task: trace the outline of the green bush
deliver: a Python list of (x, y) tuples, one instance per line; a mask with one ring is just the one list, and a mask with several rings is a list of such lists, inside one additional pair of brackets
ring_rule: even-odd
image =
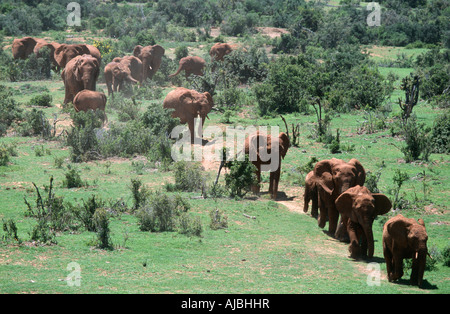
[(111, 250), (113, 247), (110, 236), (109, 219), (109, 215), (105, 208), (101, 207), (96, 209), (92, 218), (93, 223), (94, 223), (97, 235), (97, 242), (98, 240), (97, 246), (101, 249), (106, 249)]
[(424, 124), (418, 124), (415, 116), (411, 116), (408, 120), (403, 126), (403, 135), (405, 139), (405, 145), (400, 148), (405, 157), (405, 161), (409, 163), (417, 160), (421, 160), (428, 161), (429, 156), (432, 150), (431, 141), (429, 130)]
[(15, 120), (16, 121), (23, 119), (23, 111), (19, 108), (19, 104), (14, 100), (12, 91), (4, 85), (0, 85), (0, 136), (4, 136), (7, 130)]
[(432, 130), (431, 139), (431, 144), (433, 153), (443, 153), (450, 154), (450, 113), (447, 112), (437, 117), (434, 122)]
[(105, 208), (105, 202), (100, 198), (94, 195), (91, 195), (86, 202), (83, 198), (82, 204), (77, 206), (73, 208), (74, 215), (77, 219), (83, 225), (87, 231), (94, 232), (98, 231), (96, 221), (94, 220), (94, 216), (97, 210), (100, 209)]
[(139, 221), (140, 229), (143, 231), (159, 232), (170, 231), (174, 231), (178, 228), (177, 224), (178, 220), (182, 213), (186, 213), (190, 208), (190, 206), (185, 199), (179, 196), (173, 196), (160, 192), (156, 192), (150, 194), (145, 204), (140, 207), (136, 215)]
[(234, 161), (227, 163), (227, 167), (229, 168), (229, 172), (225, 175), (226, 186), (229, 192), (231, 197), (237, 197), (241, 198), (251, 190), (252, 185), (258, 184), (255, 172), (256, 168), (250, 160), (247, 154), (244, 161)]
[(202, 166), (198, 163), (194, 162), (178, 161), (173, 165), (175, 179), (175, 183), (174, 190), (179, 191), (189, 192), (201, 190), (204, 186), (205, 183), (204, 178), (204, 174)]
[(46, 117), (45, 113), (41, 110), (38, 110), (34, 108), (30, 111), (27, 111), (24, 115), (24, 121), (20, 123), (17, 129), (18, 133), (22, 136), (40, 136), (45, 139), (50, 139), (54, 137), (55, 131), (51, 125)]
[(68, 171), (65, 174), (65, 180), (63, 180), (63, 187), (69, 188), (75, 188), (87, 186), (87, 183), (82, 180), (80, 175), (80, 171), (75, 167), (68, 165), (67, 167)]
[(32, 106), (51, 107), (52, 99), (53, 99), (51, 95), (47, 93), (46, 93), (39, 95), (35, 96), (29, 101), (28, 105), (31, 106)]

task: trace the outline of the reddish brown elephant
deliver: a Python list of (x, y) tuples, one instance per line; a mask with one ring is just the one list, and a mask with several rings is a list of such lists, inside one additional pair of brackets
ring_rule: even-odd
[(214, 105), (213, 99), (208, 92), (200, 93), (194, 90), (190, 90), (182, 87), (180, 87), (168, 93), (163, 103), (163, 107), (167, 109), (175, 109), (172, 113), (172, 117), (179, 118), (181, 123), (183, 124), (187, 123), (190, 131), (191, 143), (194, 143), (195, 135), (195, 120), (199, 115), (201, 119), (201, 123), (200, 127), (203, 127), (206, 117)]
[(64, 104), (71, 102), (77, 93), (85, 89), (95, 91), (96, 89), (96, 82), (98, 78), (99, 72), (99, 64), (97, 59), (90, 55), (84, 54), (86, 55), (78, 56), (68, 62), (65, 68), (62, 72), (61, 76), (63, 80), (65, 88), (65, 95)]
[(335, 200), (336, 208), (341, 215), (341, 220), (345, 229), (347, 230), (350, 240), (349, 252), (353, 258), (365, 257), (372, 258), (374, 253), (374, 241), (372, 227), (374, 219), (379, 215), (386, 214), (391, 209), (392, 205), (390, 201), (384, 194), (376, 193), (372, 193), (365, 187), (357, 185), (348, 189)]
[(134, 56), (125, 56), (123, 57), (117, 57), (113, 59), (113, 62), (117, 62), (122, 64), (129, 68), (130, 72), (132, 78), (141, 83), (143, 82), (143, 65), (142, 61), (138, 58)]
[(34, 52), (39, 58), (41, 50), (45, 47), (49, 49), (49, 55), (50, 61), (52, 64), (52, 69), (58, 72), (59, 74), (60, 68), (54, 57), (54, 53), (55, 51), (60, 45), (59, 43), (53, 42), (49, 43), (44, 41), (39, 41), (34, 48)]
[(105, 121), (107, 121), (105, 110), (107, 99), (106, 95), (100, 92), (88, 90), (82, 90), (76, 94), (73, 100), (73, 105), (76, 112), (82, 111), (86, 112), (89, 110), (100, 110), (104, 112)]
[(211, 48), (209, 53), (212, 61), (223, 61), (225, 56), (229, 54), (233, 51), (232, 47), (227, 43), (215, 43)]
[(105, 81), (108, 91), (108, 95), (110, 95), (114, 92), (121, 91), (123, 87), (124, 82), (130, 82), (135, 84), (139, 82), (132, 77), (131, 71), (129, 67), (125, 64), (117, 62), (110, 62), (105, 66), (104, 73)]
[(40, 43), (45, 44), (46, 42), (45, 40), (38, 38), (28, 37), (24, 37), (19, 39), (14, 39), (11, 47), (12, 51), (13, 58), (16, 59), (27, 59), (30, 54), (34, 53), (34, 49), (37, 43)]
[(261, 171), (270, 171), (269, 193), (272, 199), (277, 199), (277, 194), (281, 171), (281, 161), (286, 155), (290, 145), (290, 141), (288, 135), (282, 131), (277, 138), (258, 131), (257, 132), (248, 136), (245, 141), (244, 152), (249, 156), (249, 160), (255, 165), (258, 185), (251, 188), (254, 193), (259, 193), (260, 189), (259, 184), (261, 180)]
[(54, 58), (60, 68), (65, 68), (69, 61), (76, 57), (84, 54), (88, 54), (92, 56), (97, 59), (99, 66), (101, 63), (101, 55), (99, 50), (95, 47), (91, 45), (81, 44), (62, 44), (56, 48), (54, 54)]
[(204, 75), (203, 70), (206, 64), (205, 60), (203, 58), (195, 56), (186, 56), (188, 57), (181, 58), (179, 62), (179, 67), (176, 73), (169, 75), (169, 77), (173, 77), (177, 75), (182, 71), (184, 70), (185, 72), (185, 77), (187, 78), (192, 74), (202, 76)]
[(358, 185), (363, 186), (365, 181), (365, 170), (361, 163), (356, 159), (352, 159), (348, 162), (335, 158), (319, 161), (315, 166), (313, 171), (314, 175), (309, 178), (311, 184), (317, 187), (317, 192), (313, 191), (314, 195), (310, 199), (318, 198), (319, 213), (318, 224), (320, 228), (324, 228), (328, 219), (329, 224), (329, 228), (328, 232), (332, 235), (338, 238), (343, 238), (346, 234), (345, 229), (338, 228), (339, 213), (335, 206), (335, 201), (339, 195), (351, 187)]
[(308, 212), (309, 202), (312, 201), (311, 214), (312, 217), (317, 218), (318, 216), (318, 198), (317, 185), (317, 181), (314, 176), (314, 171), (310, 171), (305, 178), (304, 204), (304, 206), (303, 210), (306, 214)]
[(138, 58), (142, 61), (142, 78), (140, 82), (144, 82), (148, 78), (151, 80), (160, 67), (162, 62), (162, 58), (165, 54), (165, 50), (161, 45), (146, 46), (136, 45), (133, 51), (133, 55)]
[(421, 219), (418, 220), (407, 218), (400, 214), (388, 220), (385, 224), (383, 230), (383, 252), (386, 263), (387, 275), (390, 282), (400, 279), (403, 275), (403, 259), (412, 259), (412, 267), (410, 283), (422, 287), (423, 283), (423, 279), (426, 263), (426, 258), (428, 253), (427, 246), (428, 237), (424, 221)]

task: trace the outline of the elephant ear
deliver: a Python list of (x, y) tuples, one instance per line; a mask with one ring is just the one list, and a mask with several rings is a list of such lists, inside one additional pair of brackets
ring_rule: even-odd
[(209, 92), (205, 92), (202, 94), (204, 94), (207, 100), (209, 106), (207, 110), (207, 112), (208, 114), (211, 110), (213, 106), (214, 108), (214, 102), (212, 97), (210, 93)]
[(357, 159), (353, 158), (348, 163), (352, 165), (356, 168), (357, 171), (356, 176), (356, 185), (358, 185), (363, 186), (365, 182), (366, 173), (364, 168), (360, 162)]
[(143, 46), (139, 45), (135, 46), (135, 47), (133, 51), (133, 54), (134, 56), (139, 58), (139, 54), (140, 55), (143, 48)]
[(155, 57), (161, 58), (165, 53), (165, 49), (162, 46), (158, 45), (154, 45), (151, 50), (151, 54)]
[(401, 243), (406, 243), (407, 241), (408, 231), (411, 225), (411, 223), (406, 220), (403, 216), (399, 214), (392, 221), (385, 223), (387, 224), (386, 228), (388, 232), (388, 233), (394, 240), (397, 245)]
[(289, 138), (287, 134), (283, 132), (281, 132), (279, 136), (280, 154), (283, 159), (286, 155), (290, 144)]
[(375, 202), (375, 208), (378, 216), (379, 215), (383, 215), (389, 212), (392, 207), (392, 204), (388, 197), (387, 198), (384, 194), (378, 193), (372, 193), (373, 198), (374, 196)]
[(315, 165), (314, 170), (313, 170), (315, 175), (318, 179), (318, 182), (324, 191), (331, 195), (333, 193), (334, 189), (334, 185), (332, 177), (332, 168), (331, 161), (329, 160), (322, 160)]
[(62, 67), (65, 67), (66, 64), (65, 59), (65, 50), (67, 49), (67, 45), (65, 44), (61, 44), (60, 46), (56, 48), (54, 54), (54, 58), (58, 65)]
[(338, 210), (340, 214), (348, 217), (352, 219), (353, 213), (353, 205), (354, 193), (351, 192), (347, 190), (347, 191), (343, 193), (337, 198), (335, 202), (336, 208)]

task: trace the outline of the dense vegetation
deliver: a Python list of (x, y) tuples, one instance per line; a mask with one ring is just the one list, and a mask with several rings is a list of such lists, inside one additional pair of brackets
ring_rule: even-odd
[[(428, 260), (426, 292), (449, 293), (448, 207), (450, 136), (450, 2), (443, 0), (381, 1), (381, 26), (368, 27), (366, 4), (358, 1), (252, 0), (77, 1), (81, 7), (81, 26), (67, 27), (68, 1), (4, 1), (0, 2), (0, 92), (0, 203), (4, 206), (0, 212), (0, 270), (7, 270), (13, 262), (19, 269), (15, 278), (10, 271), (0, 283), (0, 292), (43, 291), (67, 292), (64, 280), (58, 285), (54, 280), (70, 261), (92, 266), (96, 269), (83, 268), (83, 285), (77, 292), (99, 291), (106, 286), (128, 292), (255, 292), (260, 293), (361, 292), (374, 293), (366, 283), (365, 262), (348, 263), (347, 246), (323, 234), (312, 217), (301, 213), (304, 178), (318, 160), (333, 158), (360, 159), (367, 171), (366, 186), (372, 191), (388, 194), (395, 211), (375, 221), (376, 261), (385, 270), (380, 238), (384, 221), (398, 213), (426, 220), (432, 260)], [(248, 187), (255, 181), (252, 164), (247, 161), (226, 163), (219, 181), (215, 181), (218, 165), (172, 161), (170, 131), (180, 122), (161, 106), (164, 96), (177, 85), (213, 94), (215, 106), (206, 125), (239, 127), (277, 125), (285, 132), (280, 113), (286, 118), (292, 145), (282, 165), (281, 191), (286, 195), (279, 201), (268, 200), (267, 194), (253, 196)], [(47, 51), (24, 60), (13, 60), (10, 47), (13, 39), (25, 36), (46, 37), (49, 41), (92, 44), (102, 52), (102, 68), (115, 57), (131, 54), (135, 45), (162, 45), (167, 52), (155, 77), (141, 86), (129, 86), (107, 99), (108, 126), (104, 127), (101, 112), (75, 113), (71, 105), (61, 106), (65, 91), (60, 75), (52, 70)], [(170, 77), (182, 56), (197, 55), (208, 61), (204, 76)], [(221, 62), (211, 62), (207, 51), (215, 42), (233, 42), (235, 50)], [(402, 284), (390, 286), (384, 278), (381, 293), (419, 292)], [(28, 282), (36, 267), (44, 270), (37, 289)], [(277, 28), (277, 36), (262, 36), (264, 27)], [(96, 89), (106, 91), (102, 73)], [(263, 175), (261, 192), (266, 190), (268, 173)], [(43, 255), (37, 266), (31, 261), (37, 253)], [(92, 278), (106, 278), (102, 284)], [(284, 205), (296, 207), (289, 212)]]

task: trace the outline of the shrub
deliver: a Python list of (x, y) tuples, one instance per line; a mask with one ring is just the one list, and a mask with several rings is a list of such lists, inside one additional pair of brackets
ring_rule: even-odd
[(77, 113), (71, 114), (74, 126), (71, 129), (67, 134), (66, 142), (71, 148), (71, 160), (74, 162), (88, 161), (94, 159), (98, 159), (100, 156), (99, 146), (96, 133), (96, 129), (100, 128), (102, 124), (103, 112), (99, 110), (95, 111), (91, 111), (85, 112), (81, 111)]
[(45, 139), (50, 139), (55, 136), (55, 130), (50, 124), (43, 111), (33, 108), (32, 110), (25, 113), (24, 118), (25, 121), (20, 124), (17, 131), (22, 136), (40, 136)]
[(420, 160), (428, 161), (429, 156), (431, 153), (431, 141), (429, 133), (429, 129), (425, 128), (425, 124), (417, 124), (415, 116), (412, 116), (403, 126), (403, 135), (405, 139), (405, 146), (401, 147), (401, 151), (402, 151), (405, 157), (405, 161), (409, 163), (413, 161)]
[(23, 119), (22, 109), (19, 108), (19, 106), (14, 99), (12, 91), (5, 86), (0, 84), (0, 136), (5, 135), (7, 130), (11, 125), (15, 121)]
[(443, 153), (450, 154), (450, 113), (447, 112), (437, 117), (434, 122), (432, 130), (431, 139), (431, 144), (433, 153)]
[(175, 178), (175, 190), (188, 192), (197, 191), (202, 189), (204, 185), (204, 179), (203, 168), (199, 163), (182, 161), (179, 161), (174, 164)]
[(91, 195), (86, 202), (83, 198), (82, 204), (74, 208), (74, 214), (76, 218), (80, 221), (87, 231), (93, 232), (98, 231), (96, 222), (94, 218), (95, 213), (99, 209), (105, 208), (105, 203), (102, 199), (98, 198), (94, 195)]
[(73, 228), (73, 206), (69, 203), (65, 203), (63, 197), (57, 197), (53, 192), (53, 177), (51, 177), (49, 187), (46, 187), (46, 193), (48, 190), (48, 195), (46, 199), (42, 198), (39, 188), (33, 183), (37, 193), (36, 204), (34, 207), (24, 197), (24, 201), (28, 209), (26, 215), (37, 219), (38, 224), (34, 226), (30, 234), (31, 236), (31, 240), (40, 242), (46, 244), (56, 243), (55, 235), (55, 231), (62, 231)]
[(63, 180), (63, 187), (69, 188), (76, 188), (80, 187), (87, 186), (87, 183), (82, 180), (80, 175), (80, 171), (76, 168), (71, 166), (72, 165), (67, 165), (68, 170), (65, 174), (65, 180)]
[(52, 99), (53, 99), (51, 95), (47, 93), (43, 93), (45, 94), (35, 96), (29, 101), (28, 105), (31, 106), (32, 106), (51, 107)]
[(228, 228), (228, 216), (222, 211), (217, 208), (210, 211), (210, 217), (211, 221), (210, 224), (210, 228), (213, 230), (224, 229)]
[(144, 205), (140, 207), (136, 215), (138, 217), (140, 228), (143, 231), (159, 232), (170, 231), (174, 231), (177, 227), (177, 220), (180, 215), (188, 211), (190, 207), (186, 200), (179, 196), (173, 196), (163, 193), (151, 193), (148, 199)]
[(2, 236), (2, 240), (8, 242), (13, 240), (21, 244), (22, 241), (19, 238), (17, 233), (18, 231), (17, 225), (13, 219), (9, 219), (5, 221), (6, 220), (2, 219), (3, 226), (3, 230), (6, 234)]
[(96, 209), (94, 214), (92, 218), (93, 223), (94, 223), (97, 234), (97, 238), (98, 242), (97, 246), (101, 249), (106, 249), (111, 250), (113, 247), (110, 237), (109, 219), (109, 215), (105, 208), (101, 207)]
[(137, 210), (143, 203), (144, 205), (149, 195), (149, 191), (147, 188), (143, 187), (142, 181), (138, 179), (131, 179), (131, 184), (130, 189), (132, 193), (133, 199), (133, 210)]
[(203, 230), (202, 224), (199, 216), (193, 216), (187, 213), (183, 213), (179, 216), (178, 221), (178, 233), (183, 234), (187, 236), (194, 236), (201, 237)]
[(257, 181), (255, 172), (256, 168), (249, 160), (248, 154), (246, 155), (244, 161), (232, 161), (226, 165), (230, 171), (225, 176), (226, 186), (229, 192), (232, 197), (237, 197), (242, 198), (246, 193), (250, 191), (252, 185), (258, 184)]

